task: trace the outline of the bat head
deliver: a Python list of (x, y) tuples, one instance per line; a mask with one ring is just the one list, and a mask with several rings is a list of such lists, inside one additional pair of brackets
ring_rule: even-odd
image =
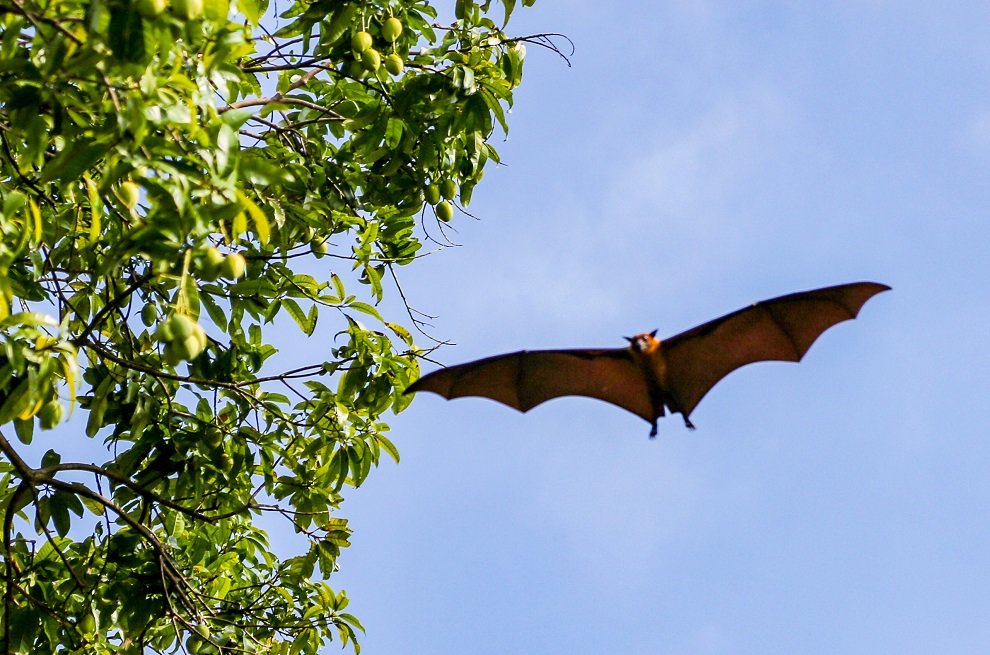
[(630, 348), (637, 352), (644, 353), (655, 349), (660, 342), (655, 338), (657, 330), (647, 333), (638, 334), (632, 337), (624, 337), (630, 344)]

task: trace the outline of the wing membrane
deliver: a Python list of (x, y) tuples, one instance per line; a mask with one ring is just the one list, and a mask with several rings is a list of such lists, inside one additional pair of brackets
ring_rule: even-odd
[(424, 376), (411, 385), (405, 392), (431, 391), (449, 399), (469, 396), (486, 397), (524, 412), (550, 399), (563, 396), (586, 396), (614, 404), (652, 422), (654, 414), (646, 379), (642, 370), (633, 360), (627, 349), (573, 349), (562, 350), (521, 351), (492, 357), (441, 369)]
[(867, 300), (890, 287), (878, 283), (861, 282), (790, 294), (757, 303), (679, 334), (662, 342), (667, 368), (666, 390), (679, 405), (677, 409), (686, 417), (713, 386), (730, 372), (744, 365), (760, 361), (799, 361), (818, 337), (832, 325), (855, 318)]

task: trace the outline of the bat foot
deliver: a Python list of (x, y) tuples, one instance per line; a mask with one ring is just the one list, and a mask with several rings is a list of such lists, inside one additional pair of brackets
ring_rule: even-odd
[(649, 438), (651, 439), (655, 439), (658, 433), (658, 429), (656, 421), (655, 420), (652, 424), (651, 433), (650, 431)]
[(687, 418), (689, 417), (684, 416), (684, 422), (686, 427), (691, 430), (695, 430), (696, 428), (694, 424)]

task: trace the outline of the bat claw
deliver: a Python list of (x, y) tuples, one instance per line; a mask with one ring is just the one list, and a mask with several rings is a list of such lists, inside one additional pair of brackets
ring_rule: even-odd
[(696, 429), (695, 425), (689, 420), (687, 416), (683, 416), (685, 425), (688, 429), (692, 430)]
[(658, 433), (658, 428), (657, 423), (655, 420), (652, 424), (652, 426), (651, 431), (648, 438), (652, 439), (656, 438), (656, 437)]

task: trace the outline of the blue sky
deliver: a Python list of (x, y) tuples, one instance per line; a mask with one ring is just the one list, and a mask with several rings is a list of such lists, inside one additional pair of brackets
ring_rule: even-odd
[(990, 359), (984, 346), (990, 321), (990, 184), (990, 6), (985, 3), (859, 2), (541, 2), (514, 15), (513, 33), (564, 32), (577, 43), (572, 67), (532, 46), (502, 152), (507, 166), (489, 172), (470, 209), (483, 220), (456, 219), (459, 244), (403, 271), (405, 290), (417, 308), (436, 315), (434, 332), (457, 343), (436, 355), (447, 364), (522, 348), (620, 346), (622, 335), (655, 329), (667, 336), (761, 298), (841, 282), (875, 279), (895, 288), (867, 303), (859, 319), (826, 332), (800, 365), (773, 363), (744, 368), (720, 383), (692, 415), (698, 431), (687, 432), (677, 417), (661, 422), (659, 439), (650, 442), (645, 421), (594, 400), (558, 399), (524, 415), (483, 399), (446, 400), (424, 393), (392, 425), (404, 461), (382, 466), (343, 506), (356, 534), (333, 584), (346, 588), (365, 627), (364, 653), (580, 653), (985, 653), (990, 649), (990, 439)]

